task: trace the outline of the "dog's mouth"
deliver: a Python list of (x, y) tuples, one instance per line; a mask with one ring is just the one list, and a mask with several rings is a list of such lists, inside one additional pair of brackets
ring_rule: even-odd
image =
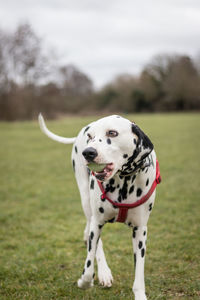
[(102, 181), (106, 179), (111, 176), (114, 169), (114, 167), (113, 163), (104, 164), (90, 163), (88, 164), (88, 168), (92, 171), (94, 175), (98, 180)]

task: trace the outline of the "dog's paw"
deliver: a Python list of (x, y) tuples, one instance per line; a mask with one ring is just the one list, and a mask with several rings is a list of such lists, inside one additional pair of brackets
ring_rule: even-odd
[(102, 285), (104, 287), (111, 287), (113, 282), (113, 278), (111, 272), (112, 271), (108, 268), (104, 269), (99, 268), (98, 273), (98, 277), (100, 285)]
[(84, 280), (80, 278), (77, 282), (78, 287), (82, 289), (89, 289), (89, 288), (93, 287), (93, 280), (91, 281), (84, 281)]
[(142, 290), (135, 290), (133, 289), (134, 294), (135, 296), (135, 300), (147, 300), (147, 298), (144, 291)]

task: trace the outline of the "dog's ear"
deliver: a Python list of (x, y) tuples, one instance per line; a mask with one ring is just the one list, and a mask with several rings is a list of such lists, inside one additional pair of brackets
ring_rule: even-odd
[(153, 149), (154, 147), (150, 139), (149, 138), (136, 124), (132, 123), (132, 131), (138, 138), (136, 145), (137, 152), (138, 154), (137, 161), (139, 161), (143, 159), (149, 155)]

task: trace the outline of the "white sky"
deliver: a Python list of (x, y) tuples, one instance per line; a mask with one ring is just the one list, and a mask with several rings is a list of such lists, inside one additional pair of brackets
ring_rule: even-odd
[(91, 77), (96, 87), (100, 87), (117, 75), (121, 73), (126, 73), (137, 74), (147, 62), (148, 64), (154, 55), (162, 53), (177, 54), (187, 54), (193, 56), (197, 56), (200, 52), (200, 0), (0, 0), (0, 28), (11, 30), (15, 29), (18, 24), (24, 22), (29, 22), (38, 36), (43, 38), (45, 46), (49, 48), (55, 48), (63, 63), (76, 65), (80, 69)]

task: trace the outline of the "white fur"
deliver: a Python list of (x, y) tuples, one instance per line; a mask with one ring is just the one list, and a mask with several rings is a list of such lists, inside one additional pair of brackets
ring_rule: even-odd
[[(104, 118), (90, 124), (81, 130), (77, 137), (71, 139), (59, 137), (48, 130), (41, 115), (39, 117), (41, 129), (47, 136), (57, 141), (64, 143), (74, 143), (72, 154), (72, 158), (75, 169), (75, 174), (80, 193), (82, 206), (87, 220), (86, 227), (84, 233), (84, 239), (88, 245), (88, 252), (84, 268), (85, 270), (78, 281), (78, 286), (85, 289), (93, 286), (94, 261), (95, 255), (98, 266), (98, 276), (100, 284), (106, 287), (112, 287), (113, 279), (110, 269), (107, 264), (103, 249), (103, 245), (100, 236), (102, 228), (98, 225), (104, 225), (107, 221), (117, 217), (119, 210), (115, 208), (107, 201), (103, 202), (100, 197), (101, 193), (96, 179), (92, 174), (88, 175), (88, 170), (82, 152), (88, 147), (94, 148), (98, 154), (95, 160), (96, 163), (103, 164), (113, 163), (113, 172), (103, 183), (104, 189), (112, 177), (115, 181), (116, 190), (107, 193), (111, 199), (116, 200), (120, 194), (119, 190), (123, 187), (125, 181), (125, 177), (121, 178), (119, 171), (128, 159), (124, 158), (124, 154), (131, 156), (136, 146), (133, 140), (138, 141), (138, 136), (132, 132), (131, 128), (132, 124), (129, 120), (115, 115)], [(133, 228), (133, 250), (137, 260), (135, 274), (135, 280), (133, 286), (133, 290), (136, 300), (146, 300), (144, 277), (144, 256), (146, 250), (147, 224), (150, 213), (150, 207), (154, 205), (155, 191), (146, 203), (136, 208), (129, 210), (125, 223)], [(132, 203), (139, 199), (136, 194), (138, 187), (142, 189), (142, 196), (147, 193), (156, 176), (156, 155), (154, 149), (146, 159), (151, 162), (148, 168), (140, 169), (135, 172), (136, 177), (133, 183), (131, 183), (134, 174), (130, 174), (131, 178), (127, 182), (127, 198), (123, 200), (123, 203)], [(111, 144), (107, 143), (107, 131), (114, 130), (118, 132), (118, 136), (110, 138)], [(134, 183), (134, 191), (129, 194), (130, 188)], [(94, 188), (90, 189), (93, 179), (94, 181)], [(142, 146), (141, 154), (146, 151)], [(100, 212), (99, 208), (103, 208), (104, 213)]]
[(61, 137), (49, 131), (45, 124), (42, 114), (39, 114), (38, 118), (40, 126), (41, 129), (43, 133), (47, 135), (47, 136), (53, 140), (54, 140), (61, 143), (68, 144), (73, 144), (75, 142), (76, 138), (67, 138)]

